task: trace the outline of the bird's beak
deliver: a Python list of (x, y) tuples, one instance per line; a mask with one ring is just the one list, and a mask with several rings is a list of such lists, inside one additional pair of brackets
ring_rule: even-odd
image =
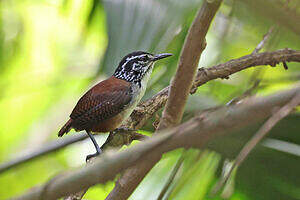
[(154, 61), (155, 61), (168, 57), (173, 55), (170, 53), (161, 53), (163, 54), (159, 54), (155, 55), (153, 59), (151, 60)]

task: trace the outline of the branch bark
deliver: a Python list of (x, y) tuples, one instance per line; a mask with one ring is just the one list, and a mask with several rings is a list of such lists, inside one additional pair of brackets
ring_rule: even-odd
[(211, 140), (215, 137), (223, 134), (232, 132), (238, 129), (260, 121), (272, 115), (275, 107), (281, 107), (290, 101), (296, 95), (300, 93), (300, 85), (295, 88), (280, 92), (267, 97), (254, 98), (250, 98), (246, 103), (232, 106), (226, 106), (219, 109), (203, 113), (175, 128), (165, 131), (161, 134), (157, 134), (151, 138), (132, 147), (120, 152), (106, 152), (91, 164), (78, 170), (62, 174), (56, 177), (49, 182), (39, 187), (36, 187), (30, 190), (25, 194), (15, 199), (29, 200), (38, 200), (41, 196), (45, 199), (56, 199), (82, 190), (98, 183), (103, 183), (114, 178), (119, 173), (125, 169), (137, 163), (142, 158), (143, 160), (182, 147), (188, 148), (193, 147), (202, 148)]
[(171, 83), (169, 91), (169, 97), (167, 101), (166, 106), (163, 112), (158, 129), (162, 129), (174, 126), (180, 123), (183, 115), (185, 105), (196, 74), (196, 72), (200, 57), (202, 53), (206, 46), (205, 38), (208, 31), (210, 25), (217, 11), (220, 6), (221, 2), (220, 0), (217, 0), (212, 3), (205, 1), (202, 6), (192, 24), (190, 28), (184, 43), (179, 62), (177, 71), (172, 82)]
[(210, 68), (200, 68), (197, 74), (196, 81), (194, 82), (194, 86), (191, 91), (191, 93), (194, 93), (196, 88), (206, 83), (211, 80), (219, 78), (223, 78), (227, 79), (230, 75), (240, 71), (254, 66), (269, 65), (273, 67), (280, 63), (285, 62), (300, 62), (300, 51), (296, 51), (291, 49), (285, 48), (287, 49), (282, 49), (272, 52), (265, 52), (252, 55), (247, 55), (240, 58), (231, 60), (225, 63), (214, 66)]

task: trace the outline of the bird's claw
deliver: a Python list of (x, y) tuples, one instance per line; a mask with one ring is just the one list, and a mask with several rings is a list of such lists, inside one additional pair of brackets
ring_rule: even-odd
[(100, 152), (95, 152), (97, 153), (87, 155), (86, 158), (86, 160), (87, 164), (89, 162), (91, 158), (94, 158), (100, 155), (102, 153)]

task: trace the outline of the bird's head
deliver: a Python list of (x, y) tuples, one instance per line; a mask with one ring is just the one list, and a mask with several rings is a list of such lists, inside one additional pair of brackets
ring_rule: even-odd
[(140, 83), (145, 76), (147, 74), (151, 73), (153, 66), (154, 62), (161, 59), (171, 56), (173, 54), (167, 53), (165, 53), (154, 55), (153, 54), (141, 51), (137, 51), (129, 54), (124, 57), (119, 64), (114, 74), (112, 75), (117, 78), (125, 80), (131, 82), (135, 82)]

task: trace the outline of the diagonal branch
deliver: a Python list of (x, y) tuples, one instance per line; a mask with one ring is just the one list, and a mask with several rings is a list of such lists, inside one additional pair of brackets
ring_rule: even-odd
[[(101, 148), (105, 151), (107, 147), (117, 146), (118, 147), (123, 145), (121, 144), (126, 144), (131, 143), (132, 140), (142, 140), (147, 138), (148, 136), (143, 135), (135, 132), (128, 132), (125, 134), (121, 134), (117, 135), (120, 137), (115, 137), (114, 134), (110, 134), (106, 141), (102, 146)], [(66, 197), (64, 197), (64, 200), (81, 200), (85, 194), (88, 190), (88, 188), (74, 194), (72, 194)], [(87, 165), (93, 162), (94, 162), (94, 158), (89, 160), (88, 161)], [(122, 137), (122, 139), (119, 138)]]
[(275, 27), (273, 25), (268, 31), (263, 37), (263, 38), (253, 51), (252, 54), (256, 54), (260, 52), (260, 50), (267, 44), (270, 39), (271, 36), (274, 31)]
[[(77, 170), (61, 174), (44, 185), (30, 189), (27, 193), (15, 199), (29, 200), (39, 200), (43, 192), (44, 198), (50, 200), (59, 198), (82, 190), (93, 185), (111, 180), (119, 173), (125, 169), (136, 164), (142, 158), (143, 160), (150, 157), (156, 156), (175, 149), (183, 147), (188, 148), (192, 147), (203, 148), (209, 141), (218, 136), (225, 134), (261, 121), (272, 115), (272, 113), (275, 107), (282, 106), (290, 101), (295, 95), (300, 93), (300, 85), (295, 88), (280, 92), (269, 96), (249, 99), (246, 103), (240, 105), (228, 106), (223, 107), (216, 110), (206, 112), (199, 115), (175, 128), (163, 132), (163, 134), (157, 134), (151, 138), (123, 151), (117, 152), (107, 152), (97, 159), (91, 164)], [(46, 191), (42, 190), (46, 187)]]
[(201, 55), (206, 46), (205, 38), (211, 23), (222, 1), (218, 0), (211, 3), (206, 2), (205, 0), (202, 6), (192, 24), (186, 37), (181, 53), (177, 71), (171, 83), (167, 103), (162, 115), (158, 129), (162, 129), (171, 127), (179, 124), (182, 118), (186, 102), (195, 77), (197, 68), (199, 61)]
[(46, 154), (54, 152), (64, 147), (74, 143), (77, 142), (81, 141), (87, 138), (86, 134), (78, 134), (71, 137), (66, 137), (65, 139), (52, 141), (42, 147), (39, 147), (38, 150), (25, 152), (22, 152), (22, 154), (14, 159), (8, 162), (4, 163), (0, 165), (0, 173), (2, 173), (12, 168), (29, 161), (40, 157)]
[(171, 172), (170, 176), (169, 176), (167, 181), (164, 186), (157, 199), (158, 200), (162, 200), (167, 192), (169, 188), (174, 180), (176, 175), (177, 175), (177, 173), (181, 167), (187, 154), (187, 152), (188, 151), (184, 150), (174, 166), (174, 167)]
[(215, 194), (226, 184), (230, 177), (233, 171), (233, 170), (237, 169), (246, 158), (253, 149), (271, 130), (276, 124), (290, 113), (296, 107), (300, 104), (300, 93), (297, 93), (293, 99), (280, 109), (268, 119), (265, 123), (257, 132), (246, 145), (245, 145), (236, 158), (234, 163), (231, 167), (229, 171), (220, 181), (213, 190), (212, 194)]

